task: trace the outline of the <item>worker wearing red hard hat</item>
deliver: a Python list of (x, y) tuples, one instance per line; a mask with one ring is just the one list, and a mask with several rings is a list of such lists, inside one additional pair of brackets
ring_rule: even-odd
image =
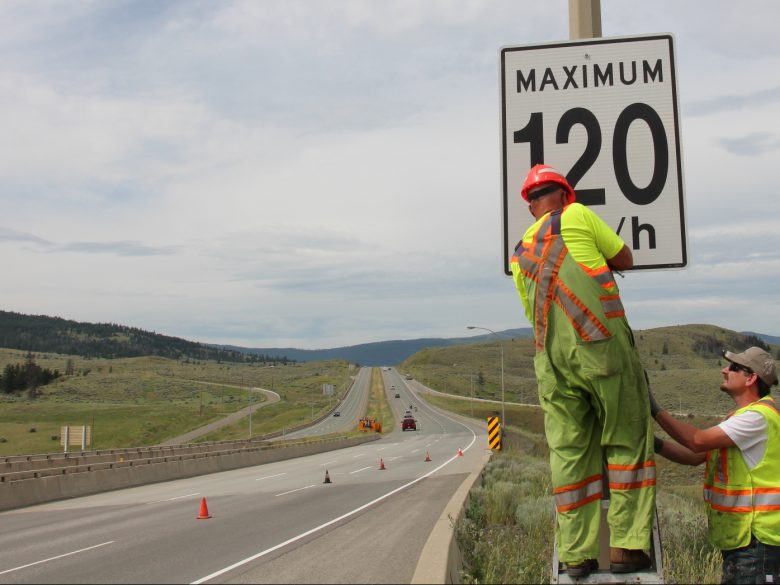
[[(526, 231), (511, 260), (514, 279), (529, 321), (533, 324), (536, 350), (534, 361), (540, 402), (545, 414), (545, 431), (549, 447), (557, 520), (556, 532), (558, 559), (566, 563), (569, 576), (582, 579), (598, 568), (601, 495), (607, 481), (609, 486), (610, 570), (616, 573), (634, 572), (648, 567), (651, 559), (642, 551), (650, 548), (655, 500), (655, 469), (652, 425), (645, 377), (612, 271), (629, 269), (634, 265), (631, 251), (614, 231), (588, 207), (576, 202), (576, 194), (566, 178), (555, 168), (539, 164), (530, 170), (520, 192), (536, 222)], [(603, 461), (607, 461), (607, 478), (603, 474)]]

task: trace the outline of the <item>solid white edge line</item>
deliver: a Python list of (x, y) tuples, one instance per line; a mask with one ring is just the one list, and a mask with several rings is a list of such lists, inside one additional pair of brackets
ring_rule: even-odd
[(58, 559), (83, 552), (114, 543), (116, 541), (109, 541), (100, 544), (67, 553), (56, 556), (17, 567), (0, 572), (0, 575), (2, 575), (19, 570), (43, 563)]
[[(411, 486), (428, 477), (458, 458), (457, 454), (439, 466), (423, 475), (351, 511), (276, 545), (204, 577), (192, 582), (191, 585), (198, 585), (228, 572), (264, 556), (281, 548), (304, 538), (353, 515), (401, 491)], [(462, 450), (467, 451), (475, 442), (477, 437), (473, 430), (458, 421), (453, 421), (467, 428), (472, 434), (472, 440), (467, 447)]]

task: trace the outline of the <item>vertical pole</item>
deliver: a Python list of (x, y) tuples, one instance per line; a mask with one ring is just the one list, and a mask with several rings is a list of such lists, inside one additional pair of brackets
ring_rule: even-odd
[(505, 407), (504, 379), (504, 355), (503, 344), (499, 338), (499, 342), (501, 347), (501, 380), (502, 402), (502, 414), (501, 429), (506, 424)]
[(602, 37), (601, 19), (600, 0), (569, 0), (569, 35), (571, 40), (587, 38)]
[(473, 404), (474, 398), (474, 387), (473, 378), (473, 374), (472, 372), (470, 376), (471, 380), (471, 413), (472, 419), (474, 416), (474, 408)]
[(64, 453), (68, 454), (69, 433), (69, 426), (66, 425), (64, 428), (65, 429), (64, 434)]
[(86, 451), (86, 442), (87, 426), (85, 423), (82, 427), (81, 446), (81, 448), (82, 452)]

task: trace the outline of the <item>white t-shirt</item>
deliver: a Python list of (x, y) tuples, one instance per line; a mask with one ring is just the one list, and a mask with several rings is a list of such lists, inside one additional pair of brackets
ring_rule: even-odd
[(729, 418), (718, 425), (734, 442), (741, 452), (749, 470), (755, 468), (761, 460), (765, 452), (768, 436), (767, 432), (768, 426), (767, 422), (763, 415), (755, 411), (746, 411)]

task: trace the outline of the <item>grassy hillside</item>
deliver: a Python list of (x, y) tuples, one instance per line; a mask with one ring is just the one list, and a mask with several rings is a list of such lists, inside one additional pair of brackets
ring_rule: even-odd
[[(776, 356), (780, 355), (780, 346), (769, 346), (756, 337), (709, 325), (683, 325), (635, 331), (635, 339), (642, 363), (648, 372), (654, 393), (661, 404), (673, 412), (704, 414), (724, 414), (731, 408), (731, 401), (718, 390), (722, 376), (720, 371), (725, 362), (719, 353), (724, 347), (732, 351), (741, 351), (752, 345), (765, 346)], [(467, 396), (473, 392), (476, 397), (501, 400), (500, 349), (496, 339), (473, 346), (456, 346), (423, 350), (398, 365), (401, 371), (408, 372), (424, 383), (440, 391)], [(502, 340), (504, 352), (504, 380), (506, 401), (538, 404), (536, 382), (533, 366), (534, 347), (531, 339)]]
[(118, 324), (80, 322), (42, 315), (28, 315), (0, 310), (0, 347), (14, 348), (36, 352), (51, 352), (102, 358), (157, 356), (179, 359), (247, 362), (288, 361), (283, 356), (275, 357), (260, 355), (249, 356), (239, 351), (223, 349)]
[[(158, 357), (107, 359), (88, 359), (77, 356), (45, 353), (35, 355), (38, 365), (65, 372), (67, 361), (73, 360), (73, 373), (39, 389), (42, 395), (34, 401), (27, 400), (27, 394), (11, 395), (0, 393), (0, 454), (40, 453), (61, 450), (57, 437), (62, 425), (94, 425), (94, 448), (126, 447), (152, 445), (191, 430), (247, 405), (250, 387), (273, 389), (281, 395), (283, 401), (256, 411), (253, 421), (257, 433), (270, 426), (274, 431), (277, 417), (287, 426), (309, 420), (313, 411), (315, 416), (328, 408), (329, 400), (322, 392), (322, 383), (334, 384), (339, 395), (345, 391), (353, 373), (346, 362), (338, 361), (268, 366), (261, 364), (181, 361)], [(0, 370), (5, 364), (24, 362), (27, 351), (0, 349)], [(252, 401), (262, 400), (260, 396), (253, 392)]]

